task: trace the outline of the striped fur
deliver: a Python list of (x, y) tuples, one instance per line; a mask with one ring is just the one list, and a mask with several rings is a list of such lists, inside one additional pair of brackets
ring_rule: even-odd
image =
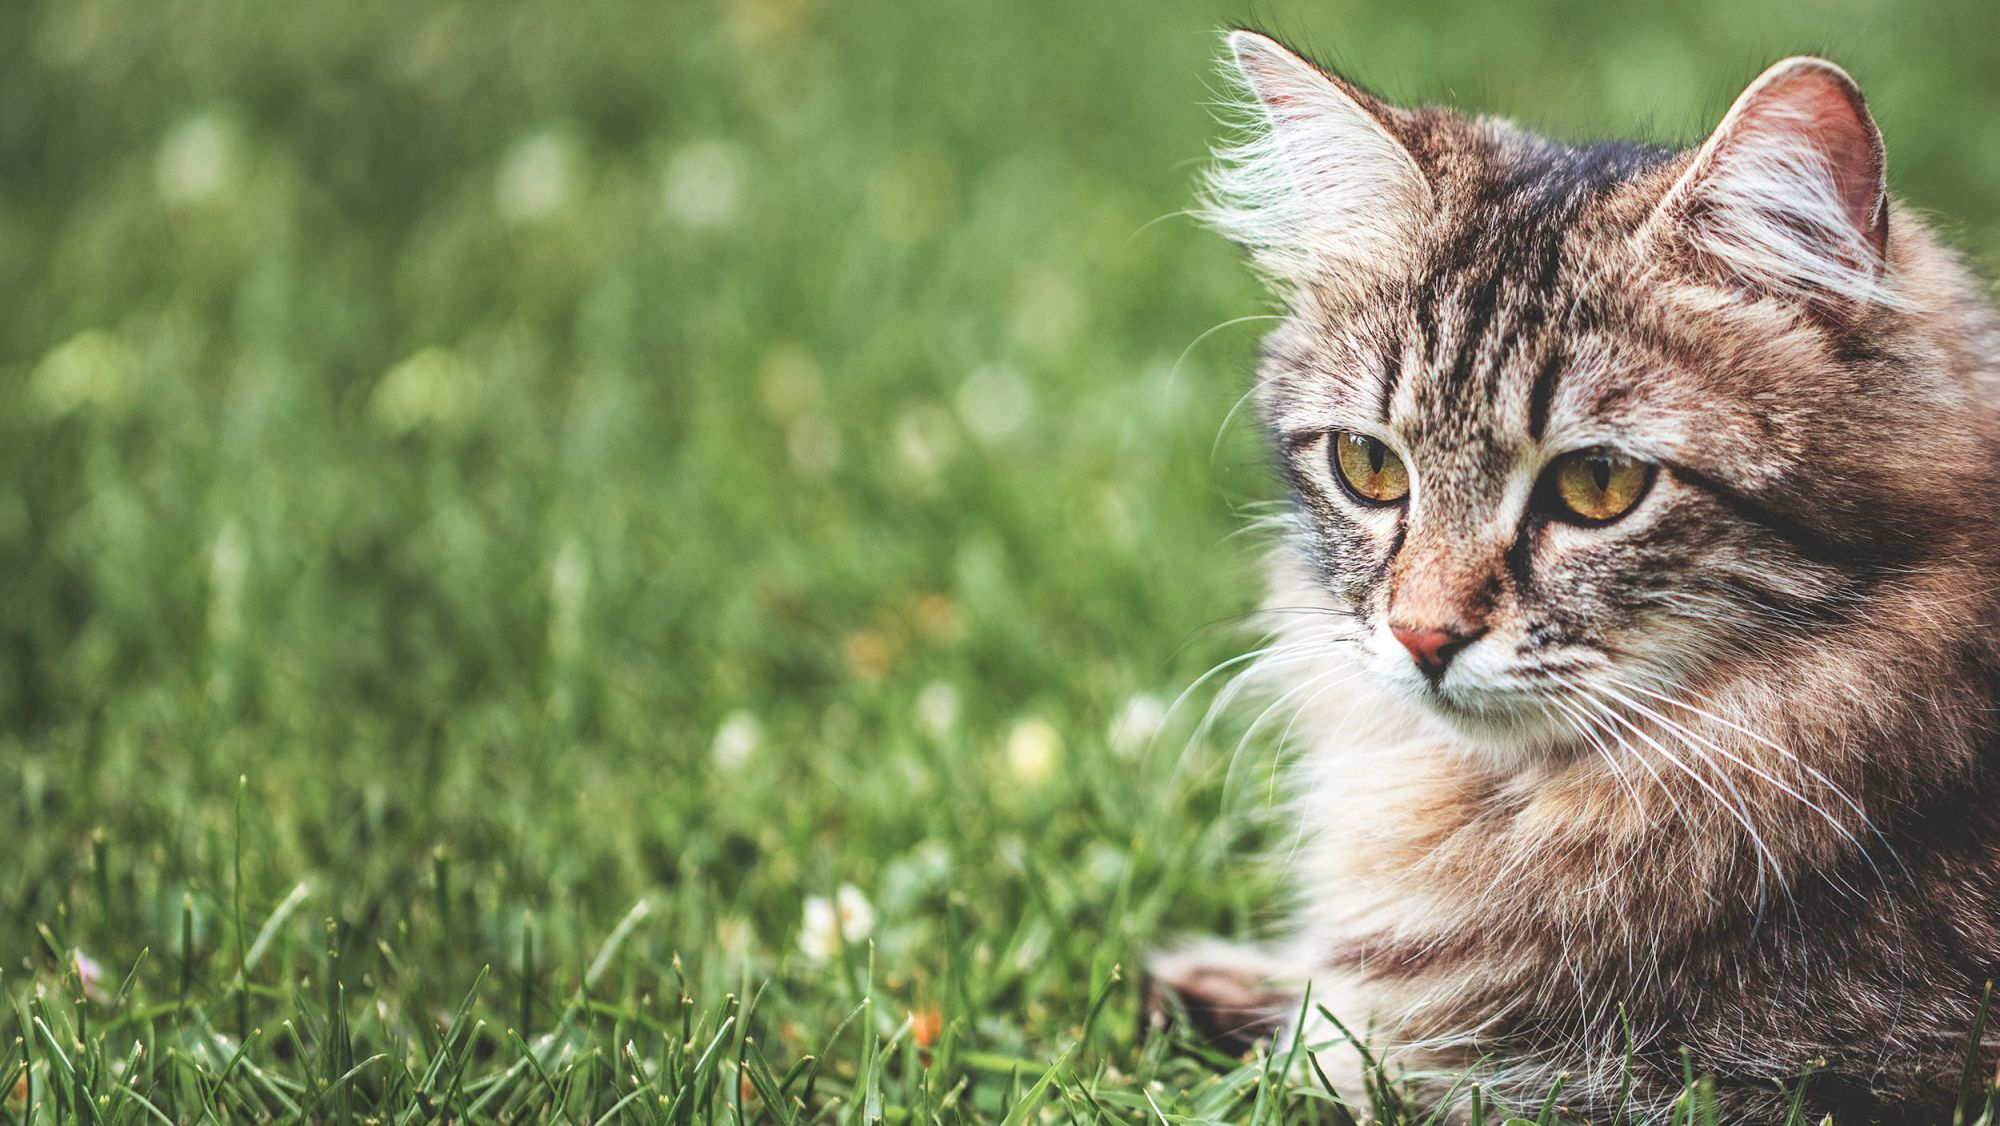
[[(1250, 673), (1296, 721), (1297, 906), (1289, 933), (1255, 947), (1189, 946), (1160, 960), (1158, 975), (1188, 993), (1289, 999), (1303, 986), (1402, 1069), (1482, 1067), (1494, 1093), (1533, 1101), (1562, 1073), (1572, 1108), (1601, 1114), (1617, 1097), (1630, 1044), (1639, 1106), (1659, 1115), (1679, 1087), (1682, 1050), (1718, 1082), (1733, 1121), (1768, 1121), (1782, 1084), (1815, 1069), (1807, 1103), (1841, 1113), (1922, 1120), (1953, 1097), (1981, 984), (2000, 968), (2000, 321), (1960, 263), (1883, 193), (1881, 140), (1848, 76), (1818, 59), (1781, 62), (1751, 86), (1698, 150), (1556, 145), (1498, 121), (1390, 107), (1259, 35), (1230, 36), (1256, 133), (1222, 155), (1207, 212), (1269, 275), (1288, 315), (1264, 345), (1255, 397), (1296, 512), (1273, 564), (1272, 643)], [(1598, 527), (1551, 516), (1544, 472), (1565, 451), (1612, 448), (1654, 466), (1652, 484), (1629, 514)], [(1362, 506), (1333, 480), (1327, 435), (1338, 430), (1375, 436), (1408, 464), (1412, 492), (1402, 505)], [(1387, 623), (1417, 605), (1444, 606), (1483, 629), (1435, 680), (1420, 674)], [(1339, 1040), (1319, 1021), (1284, 1033)], [(1239, 1017), (1276, 1022), (1285, 999)]]

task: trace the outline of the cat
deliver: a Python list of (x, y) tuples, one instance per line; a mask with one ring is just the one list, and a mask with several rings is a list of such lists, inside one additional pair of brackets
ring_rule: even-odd
[[(1394, 106), (1258, 32), (1233, 31), (1224, 70), (1242, 91), (1246, 128), (1207, 174), (1205, 219), (1246, 250), (1284, 314), (1262, 345), (1253, 398), (1290, 501), (1266, 610), (1273, 634), (1256, 665), (1292, 719), (1300, 840), (1288, 870), (1298, 902), (1283, 936), (1261, 944), (1198, 940), (1154, 957), (1150, 974), (1197, 1029), (1237, 1047), (1256, 1034), (1314, 1046), (1344, 1092), (1359, 1094), (1361, 1043), (1393, 1069), (1479, 1082), (1492, 1100), (1534, 1107), (1561, 1075), (1561, 1105), (1602, 1119), (1626, 1099), (1638, 1119), (1662, 1117), (1683, 1088), (1683, 1062), (1712, 1079), (1724, 1121), (1779, 1122), (1802, 1074), (1811, 1112), (1918, 1122), (1951, 1110), (1960, 1088), (1983, 986), (2000, 968), (2000, 321), (1968, 269), (1886, 192), (1884, 144), (1854, 81), (1830, 61), (1792, 57), (1758, 76), (1695, 149), (1550, 142), (1497, 119)], [(1988, 1033), (1972, 1057), (1973, 1079), (1993, 1076), (1998, 1039)]]

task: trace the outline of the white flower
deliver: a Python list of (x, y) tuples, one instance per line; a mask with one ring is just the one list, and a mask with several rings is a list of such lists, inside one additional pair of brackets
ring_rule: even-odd
[(1021, 781), (1038, 784), (1046, 780), (1054, 771), (1063, 749), (1061, 736), (1051, 724), (1041, 718), (1029, 718), (1016, 723), (1009, 733), (1006, 745), (1006, 760), (1009, 768)]
[(1158, 696), (1140, 693), (1130, 698), (1110, 724), (1108, 731), (1108, 743), (1114, 751), (1128, 758), (1135, 756), (1149, 747), (1165, 723), (1167, 716), (1167, 708)]
[(918, 728), (933, 738), (942, 739), (956, 727), (961, 709), (961, 698), (957, 689), (948, 682), (940, 680), (927, 683), (916, 700), (916, 720)]
[(101, 985), (104, 976), (102, 968), (95, 960), (81, 950), (77, 949), (72, 951), (72, 962), (81, 985), (86, 996), (94, 1000), (103, 1000)]
[(236, 178), (238, 144), (235, 131), (223, 117), (213, 113), (206, 113), (179, 122), (165, 135), (155, 161), (155, 187), (161, 198), (170, 205), (189, 205), (203, 203), (224, 193)]
[(496, 203), (501, 214), (510, 221), (527, 222), (543, 219), (567, 207), (572, 197), (579, 159), (574, 141), (561, 131), (544, 131), (518, 141), (507, 152), (497, 173), (495, 185)]
[(835, 957), (844, 945), (859, 943), (867, 938), (873, 929), (875, 918), (872, 906), (864, 894), (852, 884), (841, 884), (833, 901), (821, 896), (808, 896), (803, 905), (803, 924), (799, 939), (800, 949), (812, 962), (823, 963)]
[(666, 163), (662, 185), (662, 205), (667, 214), (682, 225), (694, 228), (718, 227), (727, 224), (736, 214), (745, 178), (742, 154), (739, 147), (727, 141), (707, 140), (688, 144), (675, 152)]
[(850, 943), (862, 941), (872, 932), (875, 918), (872, 906), (863, 893), (852, 884), (843, 884), (837, 891), (836, 899), (842, 936)]
[(716, 732), (711, 749), (711, 756), (717, 766), (727, 771), (737, 771), (751, 758), (762, 742), (761, 726), (755, 716), (743, 711), (737, 711), (728, 716)]
[(995, 444), (1005, 439), (1021, 428), (1033, 411), (1032, 391), (1021, 375), (1010, 367), (990, 363), (974, 370), (962, 384), (956, 397), (956, 404), (963, 423), (974, 436), (984, 443)]

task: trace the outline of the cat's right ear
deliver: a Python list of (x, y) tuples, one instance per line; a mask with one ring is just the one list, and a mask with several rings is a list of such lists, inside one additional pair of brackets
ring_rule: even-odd
[(1202, 216), (1207, 223), (1249, 251), (1260, 269), (1284, 287), (1317, 284), (1358, 291), (1409, 246), (1412, 229), (1431, 204), (1432, 188), (1423, 170), (1393, 128), (1404, 113), (1313, 65), (1272, 38), (1241, 29), (1228, 33), (1226, 73), (1245, 95), (1236, 143), (1218, 149), (1207, 179)]
[(1819, 58), (1795, 57), (1771, 66), (1742, 93), (1656, 209), (1643, 234), (1670, 250), (1689, 251), (1716, 276), (1803, 301), (1819, 313), (1839, 315), (1868, 303), (1896, 304), (1894, 292), (1884, 283), (1890, 220), (1883, 141), (1854, 81), (1836, 65)]

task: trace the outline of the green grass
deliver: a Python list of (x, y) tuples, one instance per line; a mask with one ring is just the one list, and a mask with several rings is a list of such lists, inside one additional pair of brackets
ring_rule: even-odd
[[(1155, 737), (1120, 719), (1133, 699), (1168, 701), (1247, 643), (1234, 621), (1257, 597), (1256, 543), (1230, 535), (1272, 490), (1242, 419), (1225, 428), (1258, 326), (1206, 329), (1265, 308), (1232, 252), (1174, 215), (1211, 133), (1204, 85), (1216, 27), (1248, 17), (1323, 49), (1397, 98), (1446, 98), (1574, 134), (1695, 137), (1764, 61), (1805, 48), (1842, 57), (1877, 100), (1897, 185), (1988, 264), (2000, 259), (2000, 34), (1985, 3), (1796, 10), (1713, 1), (1656, 11), (1581, 4), (1293, 4), (750, 0), (524, 6), (12, 3), (0, 52), (0, 788), (0, 1120), (704, 1120), (1341, 1120), (1308, 1068), (1224, 1060), (1136, 1030), (1136, 963), (1172, 932), (1269, 927), (1278, 884), (1250, 858), (1270, 832), (1269, 739), (1232, 756), (1242, 723), (1191, 740), (1200, 692)], [(850, 884), (873, 906), (870, 932), (815, 959), (800, 943), (809, 899)]]

